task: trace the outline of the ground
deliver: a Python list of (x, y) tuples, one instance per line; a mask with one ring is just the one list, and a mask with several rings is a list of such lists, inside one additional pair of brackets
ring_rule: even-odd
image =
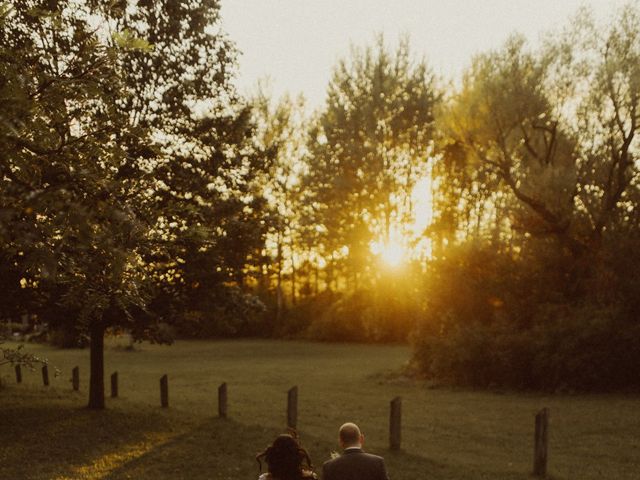
[[(407, 346), (377, 346), (253, 340), (249, 341), (179, 342), (172, 346), (142, 345), (129, 352), (114, 339), (106, 350), (107, 388), (110, 372), (119, 371), (120, 399), (108, 399), (106, 411), (87, 411), (88, 350), (61, 350), (29, 345), (29, 350), (46, 357), (61, 371), (48, 388), (42, 386), (40, 372), (23, 372), (24, 383), (17, 386), (10, 366), (0, 367), (3, 387), (0, 391), (0, 479), (193, 479), (234, 480), (258, 478), (258, 465), (254, 458), (286, 425), (286, 391), (293, 385), (299, 386), (299, 433), (317, 469), (336, 447), (337, 427), (346, 420), (358, 422), (366, 436), (366, 450), (385, 456), (391, 480), (498, 479), (529, 479), (532, 466), (534, 414), (545, 406), (550, 409), (549, 477), (558, 480), (637, 479), (640, 468), (640, 397), (636, 395), (541, 395), (438, 389), (394, 375), (410, 357)], [(388, 450), (389, 401), (396, 396), (403, 397), (403, 450), (394, 454)], [(217, 419), (217, 386), (227, 381), (229, 392), (229, 419)], [(169, 375), (170, 409), (160, 409), (159, 380), (164, 373)], [(81, 391), (71, 391), (71, 368), (80, 366)]]

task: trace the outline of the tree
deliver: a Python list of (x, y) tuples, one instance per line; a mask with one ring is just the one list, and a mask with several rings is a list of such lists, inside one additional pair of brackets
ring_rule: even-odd
[(296, 303), (299, 287), (298, 277), (301, 260), (309, 256), (301, 242), (304, 226), (301, 222), (306, 199), (301, 180), (305, 173), (306, 138), (307, 120), (303, 96), (294, 99), (287, 95), (276, 101), (271, 98), (266, 86), (262, 84), (253, 100), (257, 142), (269, 158), (269, 168), (265, 170), (260, 182), (264, 191), (264, 197), (268, 200), (271, 211), (267, 244), (272, 245), (265, 258), (267, 264), (263, 266), (264, 287), (269, 288), (271, 275), (275, 275), (275, 323), (280, 328), (285, 304), (285, 276), (288, 276), (290, 288), (288, 296), (292, 304)]
[(211, 311), (217, 303), (233, 303), (239, 297), (227, 288), (231, 283), (242, 287), (247, 264), (258, 263), (266, 227), (262, 217), (265, 204), (255, 180), (264, 167), (264, 155), (254, 144), (251, 106), (242, 102), (231, 83), (235, 66), (236, 49), (220, 27), (220, 1), (202, 0), (195, 2), (118, 2), (119, 7), (102, 13), (110, 22), (111, 28), (148, 41), (153, 47), (152, 51), (129, 50), (118, 60), (124, 76), (125, 89), (130, 93), (118, 103), (133, 127), (143, 127), (147, 133), (145, 151), (121, 166), (122, 174), (133, 171), (137, 176), (150, 178), (150, 194), (143, 200), (148, 204), (155, 235), (163, 245), (165, 255), (150, 254), (147, 260), (162, 289), (152, 302), (153, 309), (166, 318), (185, 310)]
[(325, 233), (322, 242), (325, 250), (331, 257), (346, 256), (354, 287), (370, 256), (369, 243), (376, 239), (388, 244), (394, 229), (402, 230), (413, 213), (410, 204), (411, 193), (416, 180), (424, 176), (434, 130), (434, 110), (439, 98), (433, 77), (424, 62), (413, 62), (407, 40), (402, 40), (395, 51), (389, 51), (380, 35), (374, 46), (352, 50), (350, 59), (341, 61), (334, 71), (328, 90), (326, 106), (321, 112), (310, 142), (309, 171), (306, 183), (317, 211), (319, 226)]
[(434, 171), (438, 177), (439, 217), (432, 230), (447, 239), (429, 268), (426, 288), (427, 308), (414, 339), (416, 360), (426, 374), (444, 381), (469, 384), (554, 389), (563, 386), (584, 389), (618, 389), (638, 384), (627, 372), (638, 359), (638, 277), (630, 266), (639, 262), (637, 133), (640, 71), (640, 14), (636, 3), (625, 7), (607, 29), (596, 25), (583, 10), (566, 30), (549, 37), (541, 49), (532, 50), (521, 37), (513, 37), (500, 49), (477, 56), (457, 89), (441, 111), (442, 143)]
[[(241, 103), (230, 82), (236, 52), (219, 28), (218, 1), (189, 2), (44, 2), (24, 0), (2, 9), (3, 71), (3, 122), (10, 127), (0, 139), (9, 159), (3, 168), (2, 250), (15, 291), (27, 290), (51, 324), (91, 338), (90, 407), (103, 408), (103, 340), (106, 329), (128, 329), (136, 339), (167, 340), (156, 327), (159, 321), (188, 306), (203, 312), (223, 309), (246, 318), (250, 309), (261, 307), (237, 288), (243, 285), (247, 263), (258, 262), (264, 239), (263, 202), (254, 179), (263, 159), (253, 142), (250, 108)], [(97, 18), (99, 28), (90, 28)]]
[(0, 35), (3, 61), (2, 80), (2, 121), (5, 126), (0, 141), (6, 160), (2, 165), (3, 189), (3, 251), (21, 271), (25, 284), (44, 297), (40, 314), (55, 323), (62, 319), (53, 312), (64, 307), (78, 314), (72, 321), (91, 335), (91, 374), (89, 408), (104, 408), (103, 365), (103, 336), (106, 328), (129, 324), (143, 330), (149, 324), (133, 314), (145, 305), (144, 275), (141, 260), (149, 241), (144, 207), (116, 175), (128, 154), (118, 140), (125, 137), (133, 145), (139, 135), (117, 108), (121, 84), (116, 59), (122, 50), (137, 47), (133, 39), (122, 39), (110, 46), (88, 23), (88, 6), (75, 2), (50, 2), (22, 1), (3, 8)]
[(514, 38), (501, 50), (477, 57), (444, 117), (450, 144), (456, 146), (471, 169), (489, 178), (488, 188), (495, 193), (502, 191), (511, 198), (506, 208), (512, 213), (513, 226), (537, 237), (553, 237), (576, 258), (594, 254), (599, 249), (604, 231), (617, 229), (634, 206), (630, 203), (638, 173), (634, 157), (634, 140), (638, 128), (637, 115), (639, 99), (635, 92), (639, 74), (640, 32), (637, 27), (638, 12), (628, 6), (612, 28), (603, 35), (584, 13), (559, 40), (549, 42), (543, 52), (527, 52), (524, 39)]

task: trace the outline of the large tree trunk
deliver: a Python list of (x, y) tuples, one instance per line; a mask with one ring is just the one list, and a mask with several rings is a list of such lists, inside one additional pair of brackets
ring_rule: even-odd
[(88, 408), (95, 409), (105, 409), (104, 381), (104, 327), (101, 325), (92, 325), (90, 331), (90, 384)]

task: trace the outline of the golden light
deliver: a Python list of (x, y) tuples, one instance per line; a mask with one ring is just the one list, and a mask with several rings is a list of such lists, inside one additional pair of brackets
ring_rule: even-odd
[(396, 267), (403, 263), (405, 256), (405, 251), (403, 247), (397, 244), (391, 244), (385, 246), (381, 253), (381, 257), (384, 262), (393, 267)]
[(388, 267), (397, 268), (413, 260), (428, 260), (431, 256), (431, 240), (423, 235), (433, 218), (432, 183), (429, 170), (427, 174), (416, 183), (411, 193), (411, 206), (410, 219), (404, 224), (392, 224), (388, 240), (381, 239), (373, 241), (369, 244), (370, 251), (379, 258), (382, 264)]
[(414, 220), (411, 229), (415, 236), (421, 236), (425, 229), (431, 222), (433, 218), (432, 180), (430, 170), (428, 170), (427, 175), (416, 183), (412, 191), (411, 197), (412, 199)]
[(388, 266), (393, 267), (398, 267), (404, 263), (407, 260), (409, 252), (398, 240), (392, 240), (387, 243), (377, 242), (372, 242), (370, 245), (371, 252), (379, 257), (382, 262)]

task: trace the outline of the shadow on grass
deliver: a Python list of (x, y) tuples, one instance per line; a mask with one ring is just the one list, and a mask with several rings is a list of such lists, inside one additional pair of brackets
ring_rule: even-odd
[[(421, 456), (401, 451), (397, 452), (387, 452), (385, 456), (385, 460), (389, 474), (392, 480), (415, 480), (419, 479), (440, 480), (479, 480), (483, 479), (502, 480), (531, 480), (536, 478), (529, 474), (515, 472), (507, 473), (503, 470), (490, 471), (484, 470), (479, 470), (472, 467), (439, 463)], [(546, 480), (558, 480), (550, 476)]]
[[(240, 424), (232, 420), (211, 419), (201, 423), (191, 430), (178, 436), (117, 468), (104, 478), (108, 480), (139, 479), (158, 479), (169, 478), (174, 479), (215, 480), (258, 479), (258, 466), (254, 459), (255, 454), (270, 442), (281, 430), (263, 428), (257, 425), (249, 426)], [(393, 480), (407, 480), (430, 479), (436, 480), (485, 479), (523, 480), (531, 477), (525, 474), (516, 474), (505, 476), (504, 472), (482, 472), (440, 464), (423, 457), (402, 452), (384, 452), (390, 476)], [(327, 440), (309, 436), (301, 432), (303, 446), (308, 449), (316, 467), (316, 472), (320, 473), (322, 464), (336, 446)]]
[(179, 479), (249, 479), (258, 477), (258, 464), (254, 458), (258, 451), (280, 432), (276, 430), (263, 428), (259, 426), (246, 426), (233, 421), (213, 418), (201, 422), (182, 434), (178, 435), (114, 469), (104, 478), (110, 480), (134, 478), (160, 479), (164, 478)]
[[(52, 391), (13, 394), (0, 393), (0, 424), (2, 428), (2, 441), (0, 445), (0, 478), (50, 480), (83, 479), (119, 480), (124, 479), (164, 479), (223, 480), (257, 479), (259, 466), (253, 457), (282, 431), (274, 428), (241, 424), (233, 420), (196, 418), (183, 411), (167, 410), (124, 402), (112, 402), (110, 409), (103, 411), (88, 411), (78, 396), (65, 394), (52, 397)], [(385, 456), (390, 476), (394, 480), (431, 479), (435, 480), (482, 479), (522, 480), (532, 478), (526, 474), (507, 475), (503, 472), (476, 471), (465, 467), (440, 464), (422, 456), (401, 452), (377, 452)], [(332, 440), (307, 435), (302, 430), (301, 437), (320, 473), (322, 463), (336, 447)]]
[(67, 392), (59, 393), (52, 389), (47, 392), (23, 389), (16, 389), (0, 392), (0, 423), (2, 434), (0, 445), (0, 478), (16, 479), (100, 478), (103, 473), (141, 449), (150, 449), (155, 444), (174, 435), (180, 424), (161, 412), (126, 405), (126, 410), (115, 405), (110, 409), (102, 411), (91, 411), (84, 407), (84, 398)]

